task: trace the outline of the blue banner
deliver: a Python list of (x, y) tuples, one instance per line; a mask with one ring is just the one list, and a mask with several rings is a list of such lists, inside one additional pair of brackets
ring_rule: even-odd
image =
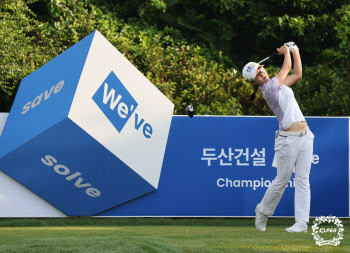
[[(174, 116), (172, 122), (161, 175), (158, 190), (104, 212), (99, 216), (254, 216), (255, 205), (260, 202), (269, 186), (276, 175), (276, 168), (272, 166), (274, 151), (275, 130), (279, 126), (275, 117), (242, 117), (196, 116), (192, 119), (186, 116)], [(306, 117), (309, 127), (315, 136), (313, 161), (310, 174), (311, 196), (311, 216), (332, 215), (339, 217), (349, 217), (349, 118), (328, 118)], [(294, 216), (294, 190), (295, 184), (293, 175), (273, 216)]]

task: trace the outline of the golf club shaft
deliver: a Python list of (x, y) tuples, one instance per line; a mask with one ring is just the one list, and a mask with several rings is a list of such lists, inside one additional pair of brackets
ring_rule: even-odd
[(277, 52), (276, 52), (272, 54), (271, 55), (264, 59), (257, 63), (259, 64), (267, 60), (277, 54), (279, 53)]
[[(207, 95), (196, 101), (193, 105), (193, 107), (205, 98), (210, 95), (223, 86), (230, 82), (236, 78), (241, 75), (241, 73), (236, 75), (235, 76), (223, 84), (219, 86), (219, 87), (215, 89)], [(272, 54), (259, 62), (257, 63), (259, 64), (267, 60), (277, 54), (279, 53), (277, 52), (276, 52)]]
[(197, 101), (193, 104), (193, 107), (205, 98), (210, 95), (223, 86), (230, 82), (234, 79), (241, 75), (241, 73), (238, 74), (223, 84), (221, 85), (217, 88), (212, 91), (207, 95), (203, 97)]

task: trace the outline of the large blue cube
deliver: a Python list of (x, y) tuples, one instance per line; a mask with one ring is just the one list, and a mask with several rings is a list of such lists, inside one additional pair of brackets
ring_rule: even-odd
[(0, 169), (13, 178), (68, 215), (94, 215), (157, 189), (163, 161), (174, 105), (111, 44), (97, 31), (95, 31), (72, 47), (22, 80), (2, 135), (0, 141)]

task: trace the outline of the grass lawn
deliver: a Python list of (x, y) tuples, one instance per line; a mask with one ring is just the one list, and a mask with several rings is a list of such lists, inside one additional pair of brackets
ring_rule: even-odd
[[(310, 221), (308, 233), (289, 234), (283, 230), (294, 223), (293, 219), (273, 218), (268, 220), (267, 232), (258, 232), (254, 226), (254, 219), (220, 218), (104, 218), (71, 217), (72, 218), (38, 219), (0, 219), (0, 252), (140, 252), (350, 252), (350, 220), (341, 219), (344, 226), (344, 238), (339, 246), (317, 246), (314, 241), (311, 228), (313, 219)], [(328, 238), (325, 233), (324, 239), (330, 239), (335, 235)]]

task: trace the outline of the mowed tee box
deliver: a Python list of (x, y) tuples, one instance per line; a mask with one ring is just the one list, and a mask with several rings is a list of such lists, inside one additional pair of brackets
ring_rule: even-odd
[(68, 215), (94, 215), (157, 189), (174, 107), (173, 103), (168, 99), (146, 78), (110, 43), (96, 30), (79, 42), (22, 80), (13, 105), (0, 140), (0, 169), (8, 175)]

